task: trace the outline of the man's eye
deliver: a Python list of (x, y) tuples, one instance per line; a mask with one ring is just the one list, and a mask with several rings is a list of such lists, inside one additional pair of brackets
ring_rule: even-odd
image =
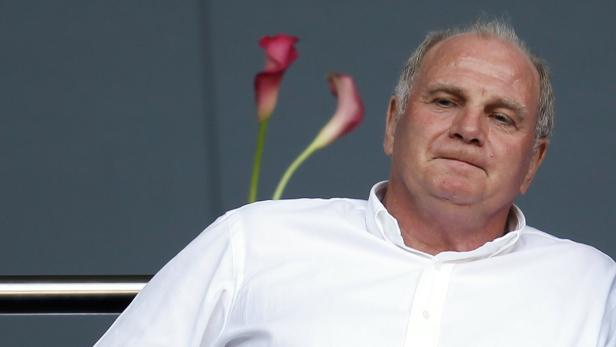
[(438, 98), (433, 100), (433, 103), (437, 105), (438, 106), (445, 108), (453, 107), (457, 104), (456, 103), (449, 99)]
[(504, 125), (514, 125), (514, 123), (512, 119), (508, 116), (504, 114), (500, 113), (493, 113), (491, 117), (498, 122)]

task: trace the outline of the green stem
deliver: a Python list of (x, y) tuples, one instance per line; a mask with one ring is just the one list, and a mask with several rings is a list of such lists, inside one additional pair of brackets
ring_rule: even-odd
[(257, 140), (251, 177), (248, 198), (249, 203), (255, 202), (257, 197), (257, 191), (259, 180), (261, 162), (264, 145), (266, 132), (269, 120), (269, 118), (259, 122), (259, 126)]
[(318, 149), (318, 148), (313, 141), (289, 166), (284, 173), (277, 186), (272, 199), (275, 200), (279, 200), (288, 182), (299, 166)]

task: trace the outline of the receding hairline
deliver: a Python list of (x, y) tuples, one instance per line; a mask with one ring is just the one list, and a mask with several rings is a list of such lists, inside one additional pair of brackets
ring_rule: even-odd
[(525, 59), (532, 68), (533, 71), (538, 72), (536, 66), (534, 65), (532, 57), (527, 48), (517, 43), (490, 33), (480, 32), (460, 32), (436, 41), (432, 44), (426, 47), (425, 53), (424, 53), (419, 66), (420, 70), (424, 63), (426, 57), (432, 52), (448, 42), (461, 39), (465, 37), (472, 38), (477, 38), (482, 40), (499, 42), (515, 50), (519, 55)]

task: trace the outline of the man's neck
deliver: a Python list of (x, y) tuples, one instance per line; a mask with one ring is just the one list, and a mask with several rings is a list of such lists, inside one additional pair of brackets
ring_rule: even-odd
[(447, 202), (431, 201), (427, 203), (423, 201), (413, 201), (409, 199), (402, 199), (386, 192), (383, 202), (388, 211), (398, 222), (405, 245), (414, 249), (433, 255), (447, 251), (470, 251), (478, 248), (487, 242), (491, 241), (503, 235), (507, 229), (507, 223), (509, 215), (510, 207), (490, 214), (485, 214), (475, 207), (455, 205)]

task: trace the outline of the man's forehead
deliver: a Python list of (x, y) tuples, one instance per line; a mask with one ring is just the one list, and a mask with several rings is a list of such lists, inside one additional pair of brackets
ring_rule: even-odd
[(452, 88), (463, 88), (463, 81), (488, 76), (480, 82), (492, 81), (496, 83), (485, 87), (493, 88), (498, 85), (503, 86), (509, 91), (517, 90), (518, 95), (538, 101), (539, 87), (539, 76), (534, 66), (526, 54), (513, 44), (494, 37), (485, 37), (474, 34), (460, 34), (438, 43), (427, 52), (420, 68), (417, 82), (425, 88), (432, 88), (436, 85), (448, 85)]
[(422, 63), (422, 67), (435, 64), (454, 61), (456, 65), (462, 67), (497, 62), (504, 63), (520, 69), (528, 68), (536, 72), (533, 64), (528, 56), (518, 47), (514, 44), (493, 36), (468, 33), (455, 35), (440, 42), (439, 42), (429, 49), (424, 58)]

